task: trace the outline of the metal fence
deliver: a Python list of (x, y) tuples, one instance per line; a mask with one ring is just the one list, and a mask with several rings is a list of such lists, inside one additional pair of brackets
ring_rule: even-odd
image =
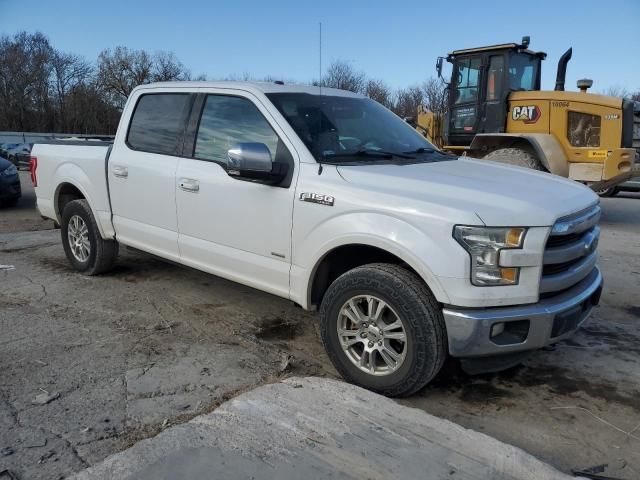
[(49, 140), (54, 138), (59, 139), (69, 138), (90, 139), (113, 140), (114, 136), (102, 135), (73, 134), (53, 133), (23, 132), (14, 132), (0, 131), (0, 144), (5, 143), (37, 143), (43, 141)]

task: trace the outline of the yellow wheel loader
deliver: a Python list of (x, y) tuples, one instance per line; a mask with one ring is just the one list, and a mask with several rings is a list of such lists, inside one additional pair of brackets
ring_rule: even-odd
[[(448, 100), (446, 115), (436, 114), (420, 106), (415, 120), (417, 129), (433, 143), (444, 150), (479, 158), (545, 171), (588, 184), (596, 191), (601, 192), (631, 177), (637, 153), (640, 149), (640, 103), (613, 97), (587, 93), (593, 82), (586, 79), (577, 81), (580, 92), (564, 92), (566, 67), (572, 53), (570, 48), (559, 60), (554, 92), (540, 90), (541, 63), (547, 54), (529, 50), (529, 37), (523, 37), (523, 42), (452, 51), (445, 59), (452, 64), (451, 81), (447, 84)], [(439, 57), (435, 66), (441, 79), (444, 57)]]

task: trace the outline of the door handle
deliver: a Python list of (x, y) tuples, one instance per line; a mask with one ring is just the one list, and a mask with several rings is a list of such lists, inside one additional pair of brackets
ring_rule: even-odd
[(117, 165), (113, 165), (112, 167), (112, 171), (115, 177), (126, 178), (128, 177), (128, 168), (125, 166)]
[(183, 178), (182, 177), (179, 181), (179, 187), (184, 191), (192, 193), (195, 193), (199, 191), (199, 181), (195, 179)]

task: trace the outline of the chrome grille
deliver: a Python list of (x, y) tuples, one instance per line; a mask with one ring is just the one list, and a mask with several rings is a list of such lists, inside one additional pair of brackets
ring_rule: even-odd
[(595, 267), (597, 260), (597, 248), (600, 232), (598, 225), (601, 213), (600, 206), (596, 204), (584, 210), (558, 220), (554, 225), (546, 244), (543, 263), (543, 270), (540, 285), (540, 295), (548, 296), (568, 289), (589, 275)]

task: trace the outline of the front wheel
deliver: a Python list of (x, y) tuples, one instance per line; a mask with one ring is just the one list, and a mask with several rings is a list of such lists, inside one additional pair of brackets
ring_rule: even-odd
[(432, 380), (442, 367), (447, 355), (445, 326), (441, 310), (429, 289), (415, 274), (397, 265), (389, 264), (370, 264), (348, 271), (333, 282), (325, 294), (320, 308), (322, 341), (333, 364), (340, 374), (348, 381), (376, 392), (391, 396), (406, 396), (419, 390)]
[(62, 214), (61, 235), (64, 250), (68, 260), (75, 269), (87, 275), (96, 275), (108, 271), (114, 265), (118, 251), (118, 245), (116, 241), (102, 239), (97, 224), (87, 200), (75, 200), (66, 204)]
[(524, 147), (512, 147), (508, 148), (500, 148), (489, 152), (482, 158), (489, 160), (507, 164), (541, 171), (545, 171), (546, 170), (537, 156), (531, 149)]

